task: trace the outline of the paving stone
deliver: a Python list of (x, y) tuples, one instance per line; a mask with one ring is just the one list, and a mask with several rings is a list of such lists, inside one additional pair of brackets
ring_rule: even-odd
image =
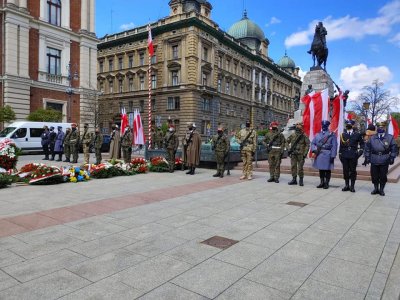
[(266, 260), (245, 276), (245, 278), (259, 283), (285, 292), (292, 294), (296, 291), (313, 271), (314, 267), (282, 259), (273, 255)]
[(364, 299), (364, 294), (354, 292), (340, 287), (334, 286), (310, 279), (304, 283), (301, 287), (291, 299), (296, 300), (319, 300), (323, 299), (336, 300), (360, 300)]
[(310, 226), (310, 224), (297, 222), (297, 221), (290, 220), (292, 221), (289, 221), (280, 220), (268, 226), (268, 229), (274, 230), (279, 232), (283, 232), (289, 234), (295, 234), (295, 235), (299, 234), (305, 230)]
[(398, 253), (399, 246), (399, 242), (389, 242), (389, 240), (386, 244), (382, 254), (379, 260), (379, 262), (377, 268), (377, 272), (388, 274), (389, 273), (392, 266), (397, 253)]
[(139, 290), (144, 293), (149, 291), (165, 283), (180, 274), (191, 268), (191, 265), (164, 255), (160, 255), (158, 256), (127, 269), (114, 275), (115, 278), (120, 281)]
[(143, 240), (157, 235), (164, 232), (170, 231), (173, 228), (171, 227), (160, 224), (154, 223), (150, 223), (121, 232), (121, 235), (132, 238), (133, 239), (139, 240)]
[(120, 234), (114, 234), (77, 245), (69, 248), (73, 251), (84, 255), (88, 257), (93, 258), (114, 250), (119, 249), (134, 243), (137, 242), (136, 240), (126, 237)]
[(2, 250), (4, 251), (0, 251), (0, 268), (8, 266), (25, 260), (25, 259), (9, 250)]
[(379, 299), (380, 299), (383, 293), (386, 283), (388, 276), (388, 274), (386, 274), (375, 272), (371, 283), (367, 293), (367, 297), (375, 297)]
[(90, 284), (90, 282), (72, 273), (65, 270), (62, 270), (57, 272), (41, 277), (11, 288), (4, 290), (0, 292), (0, 299), (15, 300), (33, 300), (56, 299)]
[(329, 231), (320, 230), (313, 228), (309, 228), (294, 239), (296, 240), (306, 242), (331, 248), (340, 240), (343, 235), (342, 234)]
[(141, 255), (136, 254), (124, 249), (120, 249), (97, 257), (79, 264), (78, 264), (65, 268), (76, 274), (93, 282), (95, 282), (112, 275), (139, 263), (147, 259), (147, 258)]
[(200, 239), (192, 242), (179, 246), (163, 254), (193, 265), (196, 265), (204, 261), (221, 251), (220, 249), (203, 244), (200, 243)]
[(190, 223), (175, 229), (168, 231), (168, 235), (172, 235), (189, 240), (195, 239), (196, 238), (200, 236), (211, 235), (211, 233), (215, 232), (215, 228), (205, 225), (194, 222), (195, 223)]
[(240, 242), (214, 256), (213, 258), (247, 269), (252, 269), (263, 261), (271, 255), (275, 251), (270, 249), (244, 242)]
[(397, 252), (397, 254), (388, 278), (386, 284), (382, 298), (382, 300), (387, 300), (396, 299), (396, 297), (399, 297), (400, 293), (400, 284), (399, 286), (400, 278), (400, 252)]
[(348, 242), (360, 244), (367, 246), (373, 247), (377, 247), (382, 248), (386, 241), (388, 236), (387, 234), (380, 234), (368, 231), (355, 229), (356, 228), (352, 228), (345, 234), (342, 240), (344, 242)]
[(203, 262), (172, 280), (172, 283), (189, 290), (209, 298), (214, 298), (240, 278), (246, 274), (247, 270), (211, 258)]
[(182, 288), (174, 284), (167, 283), (157, 288), (145, 295), (139, 298), (139, 300), (168, 300), (172, 299), (177, 300), (204, 300), (209, 299), (202, 296)]
[(220, 300), (244, 300), (242, 299), (251, 300), (275, 300), (290, 299), (290, 294), (274, 289), (252, 281), (244, 279), (241, 279), (230, 287), (215, 299)]
[(309, 228), (314, 229), (315, 229), (334, 232), (337, 233), (342, 234), (346, 233), (349, 229), (354, 223), (354, 221), (352, 221), (341, 219), (332, 218), (324, 217), (316, 222)]
[(19, 283), (17, 280), (0, 270), (0, 291), (11, 287), (14, 286), (18, 285)]
[(151, 257), (155, 256), (172, 249), (187, 242), (187, 240), (172, 236), (161, 234), (161, 235), (154, 237), (138, 242), (126, 247), (125, 249), (142, 255), (147, 257)]
[(382, 249), (383, 245), (379, 247), (376, 246), (374, 247), (353, 243), (340, 241), (335, 247), (329, 254), (329, 256), (338, 258), (360, 264), (376, 267), (380, 258), (382, 253)]
[(157, 223), (176, 228), (195, 221), (199, 219), (201, 217), (195, 216), (193, 216), (185, 214), (178, 214), (180, 215), (176, 215), (166, 218), (162, 219), (157, 221)]
[(7, 250), (7, 249), (16, 248), (19, 246), (25, 245), (25, 243), (18, 239), (13, 237), (6, 237), (4, 238), (0, 238), (0, 249)]
[(263, 246), (273, 250), (276, 250), (280, 248), (288, 242), (295, 236), (293, 235), (280, 232), (272, 230), (267, 227), (267, 228), (261, 230), (257, 232), (243, 240), (245, 242)]
[(220, 227), (225, 226), (228, 224), (230, 224), (240, 219), (240, 218), (229, 216), (221, 214), (216, 214), (211, 216), (197, 220), (196, 222), (203, 225), (215, 227)]
[(324, 259), (330, 250), (330, 248), (314, 244), (293, 240), (287, 244), (277, 251), (274, 255), (275, 256), (285, 260), (292, 261), (301, 264), (307, 265), (311, 265), (315, 267)]
[(106, 279), (99, 281), (67, 295), (59, 299), (62, 300), (84, 300), (91, 299), (95, 300), (99, 299), (106, 300), (128, 300), (135, 299), (144, 293), (116, 280), (115, 278), (106, 278)]
[(99, 237), (108, 235), (126, 230), (126, 228), (121, 226), (116, 225), (102, 220), (106, 220), (107, 217), (103, 216), (99, 217), (94, 217), (73, 222), (67, 223), (64, 225), (77, 229), (82, 230), (82, 231), (94, 234)]
[(315, 272), (310, 277), (315, 280), (320, 281), (354, 291), (365, 295), (367, 291), (373, 275), (375, 270), (375, 268), (369, 266), (358, 264), (351, 262), (331, 257), (327, 257), (318, 267)]

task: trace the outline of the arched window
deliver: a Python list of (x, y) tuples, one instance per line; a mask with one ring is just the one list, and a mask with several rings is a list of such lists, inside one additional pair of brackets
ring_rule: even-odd
[(48, 21), (49, 23), (57, 26), (61, 26), (61, 0), (47, 0), (48, 8)]

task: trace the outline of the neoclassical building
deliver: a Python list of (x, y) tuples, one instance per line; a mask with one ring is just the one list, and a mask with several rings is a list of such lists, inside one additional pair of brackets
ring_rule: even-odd
[[(293, 100), (300, 97), (301, 81), (294, 63), (286, 54), (277, 65), (268, 55), (269, 41), (259, 26), (250, 20), (245, 11), (241, 20), (232, 25), (228, 32), (223, 31), (211, 18), (212, 6), (207, 0), (173, 0), (169, 2), (170, 15), (151, 24), (155, 53), (152, 59), (150, 81), (152, 88), (151, 106), (152, 122), (156, 127), (169, 120), (175, 124), (180, 134), (185, 131), (187, 122), (195, 122), (199, 131), (205, 136), (215, 133), (218, 123), (222, 123), (230, 130), (235, 130), (247, 120), (251, 119), (255, 127), (267, 126), (274, 119), (285, 123), (294, 110)], [(100, 124), (106, 132), (112, 122), (118, 122), (120, 109), (125, 107), (128, 112), (138, 108), (142, 113), (142, 119), (147, 130), (148, 102), (148, 68), (147, 33), (146, 25), (126, 31), (103, 37), (98, 45), (98, 89), (104, 93), (100, 98)]]
[(1, 39), (0, 74), (0, 106), (10, 105), (16, 113), (17, 120), (25, 120), (29, 113), (39, 108), (52, 108), (63, 112), (63, 122), (74, 122), (81, 123), (94, 118), (91, 107), (97, 91), (97, 39), (95, 35), (95, 0), (2, 0), (0, 4)]

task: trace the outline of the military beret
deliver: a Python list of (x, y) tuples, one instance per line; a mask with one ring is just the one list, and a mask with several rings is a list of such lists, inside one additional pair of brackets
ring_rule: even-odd
[(347, 124), (349, 124), (354, 125), (355, 123), (355, 121), (353, 120), (349, 120), (349, 119), (344, 122)]

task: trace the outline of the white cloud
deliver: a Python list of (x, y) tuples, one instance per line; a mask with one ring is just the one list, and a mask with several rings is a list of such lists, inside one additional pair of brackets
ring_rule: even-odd
[(133, 22), (129, 22), (131, 23), (123, 24), (120, 26), (120, 29), (124, 31), (134, 28), (136, 26)]
[(400, 33), (397, 33), (394, 37), (389, 40), (390, 42), (398, 46), (399, 48), (400, 46)]
[(372, 52), (378, 53), (380, 52), (380, 48), (378, 44), (370, 44), (369, 47)]
[(274, 24), (278, 24), (281, 23), (281, 20), (275, 17), (271, 17), (270, 21), (265, 25), (267, 27)]
[(300, 67), (299, 72), (299, 76), (300, 76), (302, 81), (303, 81), (304, 77), (305, 76), (307, 72), (302, 70)]
[[(328, 32), (327, 39), (331, 41), (335, 40), (348, 38), (352, 39), (359, 40), (368, 35), (379, 35), (384, 36), (390, 33), (393, 25), (399, 23), (400, 23), (400, 0), (395, 0), (383, 6), (378, 12), (378, 17), (366, 19), (363, 20), (357, 17), (352, 17), (348, 15), (334, 20), (331, 16), (326, 17), (323, 22)], [(305, 45), (310, 43), (315, 31), (315, 25), (317, 24), (317, 20), (313, 20), (308, 26), (309, 27), (305, 30), (293, 33), (285, 39), (285, 46), (289, 47)]]
[(343, 68), (340, 73), (341, 87), (343, 90), (348, 89), (350, 90), (350, 99), (355, 99), (361, 94), (362, 88), (368, 85), (371, 85), (374, 80), (379, 80), (380, 82), (387, 83), (393, 78), (393, 74), (387, 66), (369, 67), (364, 64), (360, 64), (355, 66), (347, 67)]

